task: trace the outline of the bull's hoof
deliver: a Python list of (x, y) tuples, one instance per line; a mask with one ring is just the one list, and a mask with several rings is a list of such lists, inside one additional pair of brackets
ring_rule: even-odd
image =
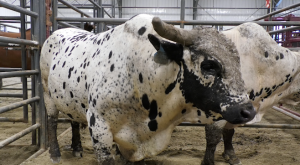
[(50, 157), (50, 158), (52, 162), (52, 163), (57, 164), (60, 162), (61, 157)]
[(238, 157), (234, 154), (222, 153), (222, 155), (226, 162), (230, 164), (231, 165), (242, 165), (242, 164)]
[(72, 153), (74, 157), (82, 157), (82, 151), (73, 151)]

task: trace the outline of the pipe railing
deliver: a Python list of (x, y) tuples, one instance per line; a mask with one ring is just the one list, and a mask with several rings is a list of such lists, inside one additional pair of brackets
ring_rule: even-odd
[(18, 6), (10, 4), (6, 2), (2, 1), (0, 1), (0, 7), (2, 7), (18, 12), (23, 13), (25, 14), (33, 17), (36, 18), (38, 17), (38, 14), (35, 12), (30, 11)]
[(0, 72), (0, 78), (4, 78), (15, 77), (19, 77), (23, 76), (34, 75), (39, 73), (39, 70), (24, 70), (22, 71), (3, 72)]
[(92, 17), (90, 15), (82, 11), (73, 5), (68, 2), (67, 2), (63, 0), (58, 0), (58, 1), (72, 9), (77, 12), (84, 15), (85, 16), (89, 18)]
[(89, 2), (90, 2), (97, 7), (103, 10), (105, 14), (106, 13), (110, 18), (113, 18), (104, 8), (96, 3), (92, 0), (89, 0)]
[(35, 46), (39, 45), (39, 42), (37, 41), (23, 39), (13, 38), (0, 36), (0, 42), (7, 43), (11, 43), (23, 45), (28, 45)]
[(0, 16), (0, 20), (20, 20), (20, 16)]
[[(182, 23), (183, 23), (186, 25), (223, 25), (234, 26), (249, 22), (253, 22), (263, 26), (273, 26), (277, 25), (292, 26), (300, 26), (300, 21), (272, 21), (268, 22), (260, 21), (210, 21), (190, 20), (182, 20), (184, 21), (176, 20), (162, 20), (165, 22), (170, 24), (179, 25)], [(83, 18), (65, 17), (57, 17), (56, 20), (59, 21), (64, 21), (68, 22), (72, 21), (83, 22), (102, 22), (110, 24), (119, 24), (124, 23), (129, 19), (119, 18)]]
[(300, 30), (300, 26), (293, 26), (295, 27), (290, 27), (277, 30), (271, 31), (270, 30), (269, 34), (273, 34), (280, 33), (287, 31)]
[(19, 101), (21, 102), (12, 103), (12, 104), (1, 107), (0, 108), (0, 114), (11, 110), (14, 109), (15, 109), (22, 106), (35, 102), (40, 100), (40, 97), (36, 96), (35, 97), (27, 99), (28, 100)]

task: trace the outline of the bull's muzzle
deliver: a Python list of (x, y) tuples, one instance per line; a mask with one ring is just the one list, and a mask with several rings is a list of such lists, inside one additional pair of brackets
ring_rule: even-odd
[(255, 117), (256, 113), (255, 109), (254, 108), (250, 102), (248, 103), (235, 105), (228, 107), (227, 107), (226, 111), (224, 111), (222, 115), (224, 119), (228, 121), (229, 123), (234, 124), (242, 124), (246, 123), (250, 121)]

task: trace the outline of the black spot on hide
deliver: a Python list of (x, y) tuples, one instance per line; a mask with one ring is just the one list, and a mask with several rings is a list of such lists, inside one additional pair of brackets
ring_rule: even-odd
[(175, 88), (176, 84), (177, 81), (175, 81), (172, 83), (166, 88), (165, 93), (166, 94), (168, 94)]
[(74, 96), (71, 90), (70, 93), (71, 98), (75, 97)]
[(143, 107), (147, 110), (149, 110), (150, 106), (150, 104), (147, 94), (144, 94), (142, 97), (142, 103)]
[(71, 73), (74, 69), (74, 67), (73, 67), (69, 69), (69, 73), (68, 78), (72, 77), (71, 76)]
[(199, 110), (197, 110), (197, 115), (200, 116), (201, 116), (201, 111)]
[(140, 35), (143, 35), (146, 30), (146, 28), (145, 27), (141, 27), (138, 31), (139, 36)]
[(62, 66), (62, 68), (65, 66), (66, 62), (65, 60)]
[(66, 114), (72, 119), (73, 119), (72, 115), (70, 114)]
[(139, 75), (139, 79), (140, 83), (143, 83), (143, 77), (141, 73)]
[(186, 109), (183, 109), (181, 113), (183, 114), (186, 113)]
[(158, 111), (157, 110), (157, 102), (154, 100), (151, 102), (149, 116), (150, 120), (154, 120), (157, 116)]
[(53, 69), (54, 70), (56, 66), (56, 64), (54, 64)]
[(284, 57), (284, 56), (281, 52), (280, 54), (280, 59), (283, 59)]
[(95, 117), (93, 112), (92, 115), (90, 118), (90, 127), (91, 127), (95, 125)]
[(112, 64), (110, 68), (111, 73), (114, 69), (114, 64)]
[(109, 60), (112, 56), (112, 51), (110, 51), (109, 56)]
[(85, 104), (81, 103), (82, 108), (85, 108), (86, 107)]
[(148, 124), (148, 126), (151, 132), (152, 131), (156, 131), (158, 127), (158, 124), (156, 120), (151, 120)]
[(266, 50), (265, 55), (266, 59), (268, 56), (268, 52)]

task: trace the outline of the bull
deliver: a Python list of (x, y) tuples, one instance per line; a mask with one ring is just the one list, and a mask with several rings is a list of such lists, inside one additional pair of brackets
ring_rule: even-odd
[(233, 43), (222, 34), (211, 28), (197, 28), (190, 31), (176, 28), (163, 22), (157, 17), (141, 14), (132, 18), (124, 24), (103, 33), (95, 34), (76, 29), (64, 29), (54, 32), (45, 42), (42, 48), (40, 64), (44, 91), (44, 98), (48, 116), (48, 125), (51, 160), (56, 163), (60, 161), (60, 154), (56, 136), (57, 120), (59, 111), (67, 115), (73, 120), (72, 125), (73, 130), (72, 146), (74, 155), (80, 156), (82, 149), (79, 134), (79, 123), (83, 123), (88, 125), (96, 156), (100, 164), (114, 164), (113, 143), (116, 143), (123, 157), (132, 162), (156, 155), (166, 148), (171, 136), (173, 128), (184, 121), (196, 123), (212, 123), (218, 120), (224, 119), (233, 124), (240, 124), (245, 123), (253, 119), (255, 115), (255, 111), (244, 88), (244, 83), (241, 76), (239, 58), (238, 53)]
[[(230, 30), (221, 32), (235, 44), (241, 61), (241, 68), (242, 78), (245, 82), (245, 86), (247, 90), (252, 103), (257, 111), (257, 114), (253, 120), (248, 123), (253, 123), (261, 121), (261, 120), (267, 109), (268, 109), (279, 102), (296, 103), (300, 101), (299, 96), (299, 90), (300, 82), (299, 75), (300, 67), (299, 69), (300, 56), (299, 52), (294, 52), (278, 45), (265, 30), (264, 28), (257, 24), (253, 23), (245, 23)], [(204, 158), (201, 165), (214, 165), (214, 153), (217, 145), (220, 141), (223, 134), (224, 146), (224, 152), (222, 155), (229, 164), (240, 164), (240, 161), (234, 151), (232, 144), (232, 138), (234, 134), (234, 129), (232, 129), (238, 125), (226, 124), (224, 128), (219, 127), (220, 124), (216, 125), (207, 125), (205, 129), (207, 138), (207, 144)]]

